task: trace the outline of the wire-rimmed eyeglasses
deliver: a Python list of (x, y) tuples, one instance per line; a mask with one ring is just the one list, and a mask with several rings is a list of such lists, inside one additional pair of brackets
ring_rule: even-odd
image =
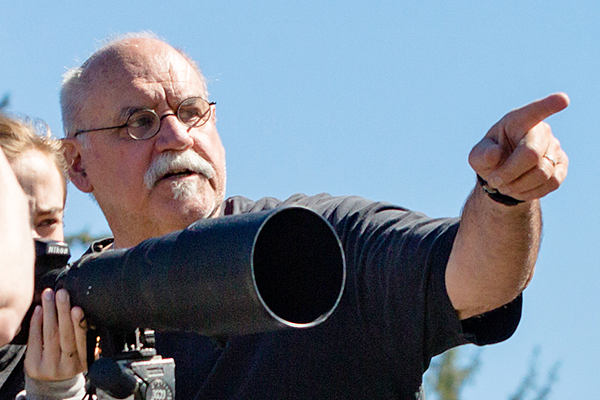
[(177, 108), (176, 113), (169, 113), (159, 117), (155, 111), (151, 109), (144, 109), (136, 111), (129, 116), (126, 123), (122, 125), (109, 127), (81, 130), (75, 131), (73, 138), (82, 133), (105, 130), (126, 128), (129, 135), (136, 140), (146, 140), (152, 138), (160, 131), (162, 121), (166, 116), (175, 115), (181, 123), (189, 127), (195, 128), (204, 125), (210, 117), (211, 113), (211, 107), (216, 102), (210, 102), (200, 97), (192, 97), (182, 101)]

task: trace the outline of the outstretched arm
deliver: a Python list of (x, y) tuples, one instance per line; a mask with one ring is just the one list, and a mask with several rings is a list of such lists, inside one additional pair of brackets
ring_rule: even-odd
[(559, 187), (567, 175), (568, 159), (559, 142), (552, 134), (550, 127), (543, 120), (567, 107), (570, 101), (565, 94), (557, 93), (532, 103), (509, 113), (499, 121), (471, 151), (469, 161), (475, 171), (487, 185), (488, 189), (523, 202), (515, 205), (506, 205), (492, 199), (483, 189), (483, 184), (477, 184), (466, 203), (461, 218), (460, 227), (452, 249), (446, 273), (446, 286), (453, 305), (461, 319), (481, 314), (508, 303), (518, 296), (531, 280), (539, 248), (542, 222), (539, 199)]
[(27, 198), (16, 178), (2, 150), (0, 150), (0, 254), (3, 254), (0, 258), (0, 346), (10, 342), (16, 333), (24, 316), (28, 309), (33, 297), (34, 273), (34, 251), (31, 231), (29, 207)]

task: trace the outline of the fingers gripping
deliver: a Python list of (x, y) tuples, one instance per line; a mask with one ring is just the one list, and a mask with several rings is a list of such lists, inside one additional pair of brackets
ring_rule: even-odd
[(62, 358), (66, 356), (71, 358), (77, 355), (77, 349), (75, 339), (74, 327), (71, 318), (71, 311), (69, 295), (66, 290), (62, 289), (56, 293), (56, 302), (58, 314), (58, 323), (60, 342), (60, 349)]
[(51, 289), (46, 289), (42, 295), (42, 307), (37, 307), (32, 318), (25, 364), (26, 371), (29, 376), (41, 380), (56, 381), (68, 379), (73, 377), (85, 369), (85, 329), (79, 324), (83, 317), (83, 311), (77, 307), (71, 310), (69, 295), (63, 288), (55, 294)]

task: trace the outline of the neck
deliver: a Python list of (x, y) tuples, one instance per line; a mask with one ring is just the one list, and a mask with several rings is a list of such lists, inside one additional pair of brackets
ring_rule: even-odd
[(160, 220), (160, 223), (156, 219), (140, 221), (135, 218), (132, 221), (131, 218), (124, 218), (121, 214), (120, 218), (107, 218), (109, 225), (114, 236), (114, 247), (115, 249), (132, 247), (147, 239), (162, 236), (172, 232), (182, 230), (198, 220), (218, 217), (221, 207), (220, 205), (212, 210), (208, 215), (199, 217), (190, 215), (172, 220)]

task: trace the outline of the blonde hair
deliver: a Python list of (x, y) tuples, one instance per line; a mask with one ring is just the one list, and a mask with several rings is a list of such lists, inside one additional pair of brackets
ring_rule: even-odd
[(66, 197), (67, 173), (68, 166), (63, 153), (62, 141), (52, 137), (51, 132), (47, 125), (42, 120), (34, 120), (22, 119), (0, 112), (0, 146), (10, 164), (20, 157), (26, 152), (32, 150), (36, 150), (44, 154), (55, 163), (64, 183), (65, 199)]

